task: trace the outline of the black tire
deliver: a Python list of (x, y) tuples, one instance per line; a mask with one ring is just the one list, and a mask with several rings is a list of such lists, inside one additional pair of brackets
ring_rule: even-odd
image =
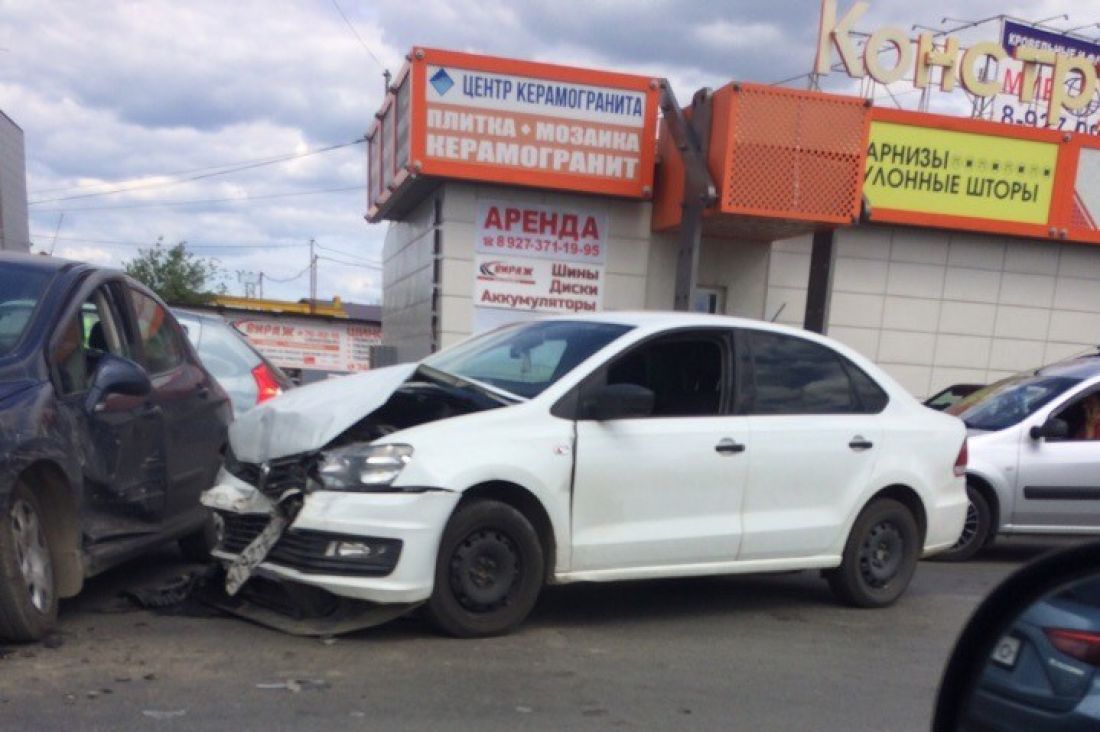
[(201, 529), (179, 539), (178, 544), (184, 558), (193, 562), (211, 562), (211, 553), (220, 541), (221, 525), (221, 519), (211, 512)]
[(912, 513), (903, 504), (891, 499), (876, 499), (865, 507), (855, 521), (844, 550), (841, 566), (826, 573), (829, 586), (838, 599), (847, 604), (867, 608), (885, 607), (895, 602), (905, 591), (915, 570), (921, 550), (918, 527)]
[(542, 588), (545, 573), (544, 554), (536, 531), (524, 515), (507, 504), (490, 500), (482, 500), (460, 506), (445, 528), (437, 558), (433, 592), (426, 607), (429, 619), (442, 633), (461, 638), (501, 635), (517, 627), (531, 612)]
[(937, 560), (962, 562), (968, 560), (992, 541), (994, 535), (992, 523), (992, 511), (989, 503), (982, 493), (969, 484), (966, 492), (969, 500), (966, 520), (963, 531), (958, 542), (950, 549), (934, 556)]
[(0, 639), (17, 642), (28, 642), (41, 639), (55, 627), (58, 613), (58, 599), (55, 578), (55, 559), (42, 518), (44, 514), (35, 494), (21, 481), (17, 481), (8, 499), (0, 509)]

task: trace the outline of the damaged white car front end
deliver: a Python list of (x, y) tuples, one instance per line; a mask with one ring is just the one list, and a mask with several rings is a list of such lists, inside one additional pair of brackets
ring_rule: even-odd
[[(233, 597), (253, 576), (320, 589), (340, 597), (386, 604), (417, 604), (430, 596), (440, 533), (461, 495), (436, 486), (394, 485), (413, 454), (412, 446), (385, 440), (403, 427), (441, 416), (437, 404), (430, 415), (419, 415), (408, 404), (396, 406), (405, 424), (393, 424), (383, 418), (366, 424), (364, 419), (384, 406), (417, 369), (415, 364), (391, 367), (298, 389), (246, 413), (231, 427), (229, 451), (215, 486), (204, 493), (201, 501), (221, 519), (221, 539), (213, 554), (226, 568), (226, 593)], [(474, 406), (454, 405), (454, 414), (477, 410)]]

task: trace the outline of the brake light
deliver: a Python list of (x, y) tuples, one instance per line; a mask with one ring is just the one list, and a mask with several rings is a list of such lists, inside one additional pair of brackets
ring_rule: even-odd
[(965, 438), (957, 457), (953, 469), (954, 475), (957, 477), (964, 477), (966, 474), (966, 470), (968, 462), (968, 442)]
[(1100, 634), (1090, 632), (1061, 629), (1053, 629), (1047, 628), (1044, 632), (1054, 647), (1063, 653), (1077, 660), (1096, 666), (1100, 666)]
[(251, 372), (258, 388), (256, 403), (259, 404), (282, 393), (282, 389), (271, 370), (263, 362), (250, 371)]

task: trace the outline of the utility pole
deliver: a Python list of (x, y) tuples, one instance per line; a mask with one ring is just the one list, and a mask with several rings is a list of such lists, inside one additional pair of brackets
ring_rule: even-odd
[(52, 241), (50, 247), (49, 251), (49, 255), (52, 256), (56, 245), (58, 236), (64, 219), (64, 212), (61, 212), (58, 219)]
[(315, 253), (315, 240), (311, 238), (309, 242), (310, 252), (310, 293), (309, 295), (310, 301), (309, 305), (311, 314), (315, 313), (315, 308), (317, 284), (317, 257)]
[(263, 284), (264, 274), (262, 271), (259, 273), (258, 282), (259, 298), (263, 300)]

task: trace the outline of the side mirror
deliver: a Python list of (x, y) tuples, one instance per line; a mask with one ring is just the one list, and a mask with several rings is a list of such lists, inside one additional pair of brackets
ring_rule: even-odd
[(1091, 542), (1047, 554), (1018, 570), (982, 601), (960, 634), (940, 682), (932, 732), (952, 732), (983, 729), (1035, 729), (1034, 720), (1054, 719), (1053, 728), (1062, 728), (1062, 721), (1082, 719), (1085, 727), (1094, 730), (1100, 693), (1091, 682), (1100, 661), (1100, 542)]
[(656, 397), (652, 390), (635, 384), (622, 383), (616, 384), (604, 385), (586, 397), (582, 406), (582, 419), (601, 421), (619, 419), (650, 416), (653, 412)]
[(1044, 424), (1032, 426), (1029, 433), (1032, 440), (1046, 439), (1065, 439), (1069, 437), (1069, 426), (1067, 422), (1059, 418), (1050, 418)]
[(153, 390), (149, 376), (141, 366), (131, 360), (110, 354), (104, 354), (100, 358), (86, 397), (85, 406), (88, 412), (94, 412), (108, 394), (120, 394), (140, 397), (148, 394)]

